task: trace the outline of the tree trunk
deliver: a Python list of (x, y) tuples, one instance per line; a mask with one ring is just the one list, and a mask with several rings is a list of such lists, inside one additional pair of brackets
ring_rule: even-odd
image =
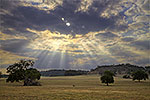
[(24, 81), (24, 86), (27, 86), (27, 78), (25, 78)]
[(108, 82), (107, 85), (108, 87)]
[(139, 82), (141, 81), (139, 80), (138, 80)]

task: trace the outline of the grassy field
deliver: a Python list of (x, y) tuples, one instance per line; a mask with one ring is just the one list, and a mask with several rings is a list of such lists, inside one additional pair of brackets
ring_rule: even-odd
[[(0, 100), (150, 100), (150, 80), (140, 82), (135, 82), (130, 79), (124, 79), (117, 77), (115, 77), (115, 83), (110, 85), (111, 86), (105, 86), (107, 85), (101, 83), (100, 80), (99, 76), (91, 76), (87, 75), (89, 76), (80, 76), (60, 77), (42, 77), (40, 81), (42, 85), (43, 86), (22, 86), (23, 83), (7, 83), (6, 84), (5, 79), (0, 79)], [(75, 87), (72, 86), (75, 85)]]

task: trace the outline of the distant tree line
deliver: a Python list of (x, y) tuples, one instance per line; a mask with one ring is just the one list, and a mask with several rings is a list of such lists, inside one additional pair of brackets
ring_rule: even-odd
[(66, 70), (65, 72), (65, 76), (69, 76), (82, 75), (86, 75), (88, 72), (89, 71), (77, 70)]
[(90, 71), (78, 70), (67, 70), (61, 69), (63, 70), (59, 70), (53, 69), (55, 70), (42, 71), (40, 72), (42, 76), (70, 76), (81, 75), (85, 75)]

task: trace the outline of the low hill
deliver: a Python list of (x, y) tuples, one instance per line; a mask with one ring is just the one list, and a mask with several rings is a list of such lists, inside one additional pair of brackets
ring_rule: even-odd
[(101, 74), (101, 75), (107, 70), (113, 72), (115, 74), (130, 74), (135, 71), (140, 70), (146, 70), (144, 71), (150, 70), (150, 68), (148, 67), (143, 67), (129, 64), (129, 63), (125, 64), (121, 64), (115, 65), (110, 65), (98, 66), (94, 69), (90, 69), (92, 70), (88, 73), (91, 74)]

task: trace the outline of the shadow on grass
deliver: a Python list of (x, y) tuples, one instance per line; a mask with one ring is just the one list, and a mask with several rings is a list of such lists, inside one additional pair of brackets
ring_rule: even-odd
[(100, 85), (103, 86), (110, 87), (117, 86), (113, 84), (105, 85), (107, 84), (104, 84)]
[(132, 82), (139, 83), (147, 83), (147, 81), (146, 80), (142, 81), (143, 80), (139, 81), (134, 81)]

